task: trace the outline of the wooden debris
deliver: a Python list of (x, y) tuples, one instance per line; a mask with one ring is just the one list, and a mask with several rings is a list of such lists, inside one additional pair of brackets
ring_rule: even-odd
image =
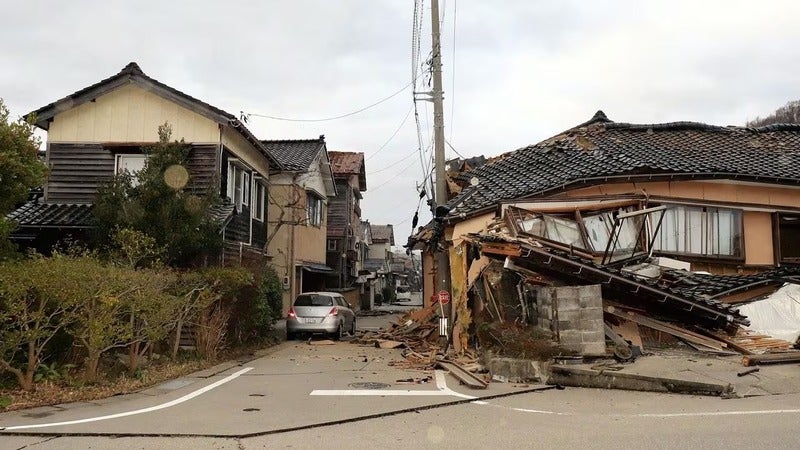
[(669, 323), (656, 320), (631, 312), (624, 312), (612, 306), (603, 307), (605, 312), (620, 318), (632, 321), (640, 325), (660, 331), (676, 337), (688, 343), (695, 344), (697, 349), (708, 349), (717, 352), (727, 350), (727, 344), (717, 340)]
[(406, 345), (402, 342), (389, 340), (378, 340), (374, 343), (376, 348), (390, 349), (395, 348), (403, 347)]
[(448, 371), (462, 383), (473, 389), (486, 389), (488, 385), (485, 381), (466, 370), (458, 364), (452, 361), (448, 361), (439, 359), (441, 360), (437, 360), (437, 366)]
[(743, 356), (742, 362), (743, 366), (747, 366), (769, 364), (791, 363), (800, 362), (800, 351), (793, 351), (795, 352), (776, 353), (756, 355), (749, 355)]
[(760, 368), (756, 366), (749, 369), (744, 370), (737, 373), (737, 376), (740, 377), (757, 372), (761, 369)]

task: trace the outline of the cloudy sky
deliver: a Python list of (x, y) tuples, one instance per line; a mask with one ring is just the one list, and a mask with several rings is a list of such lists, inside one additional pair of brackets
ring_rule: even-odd
[[(375, 107), (343, 119), (317, 122), (295, 122), (262, 118), (257, 114), (298, 119), (329, 118), (353, 112), (387, 97), (410, 84), (416, 69), (412, 68), (413, 0), (105, 1), (72, 0), (67, 2), (1, 0), (4, 19), (0, 32), (0, 95), (14, 114), (19, 116), (115, 73), (130, 61), (136, 61), (148, 75), (234, 114), (252, 113), (249, 128), (262, 139), (312, 138), (325, 133), (329, 150), (361, 151), (367, 156), (367, 184), (362, 214), (373, 223), (395, 223), (396, 239), (404, 243), (417, 202), (416, 185), (426, 177), (419, 155), (411, 86)], [(463, 156), (494, 155), (535, 143), (590, 118), (600, 108), (614, 121), (648, 123), (686, 120), (736, 126), (800, 97), (798, 90), (800, 26), (800, 2), (794, 1), (571, 1), (521, 1), (441, 0), (445, 103), (445, 135), (452, 148)], [(433, 125), (431, 104), (418, 102), (422, 147), (428, 149)], [(430, 1), (424, 0), (420, 63), (427, 59), (430, 49)], [(416, 90), (426, 90), (427, 76), (423, 72)], [(421, 224), (430, 216), (421, 206)]]

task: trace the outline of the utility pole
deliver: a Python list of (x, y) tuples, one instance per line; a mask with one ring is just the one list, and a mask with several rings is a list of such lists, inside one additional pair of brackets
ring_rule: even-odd
[[(438, 0), (431, 0), (432, 44), (432, 67), (433, 87), (432, 96), (434, 112), (434, 137), (435, 193), (433, 213), (435, 218), (440, 206), (446, 205), (448, 201), (445, 174), (445, 150), (443, 101), (441, 63), (440, 20)], [(437, 252), (436, 279), (437, 292), (450, 292), (450, 277), (449, 252), (445, 244), (444, 251)], [(449, 318), (448, 329), (448, 340), (452, 335), (451, 331), (453, 320), (451, 301), (444, 306), (445, 317)], [(444, 234), (441, 238), (444, 244), (445, 239)]]

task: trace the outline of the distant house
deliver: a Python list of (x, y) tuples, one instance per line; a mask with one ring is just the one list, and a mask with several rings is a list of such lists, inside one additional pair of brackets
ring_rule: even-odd
[(28, 246), (47, 247), (66, 235), (82, 237), (91, 226), (91, 207), (99, 187), (122, 170), (136, 171), (144, 166), (146, 157), (141, 148), (158, 142), (158, 127), (166, 122), (172, 126), (172, 139), (184, 141), (191, 147), (187, 169), (190, 175), (188, 190), (197, 194), (216, 187), (227, 202), (209, 213), (220, 222), (221, 235), (224, 241), (223, 264), (261, 261), (266, 240), (268, 173), (281, 167), (264, 145), (233, 115), (147, 76), (136, 63), (130, 63), (118, 73), (34, 111), (36, 126), (47, 131), (46, 162), (50, 169), (42, 197), (28, 202), (8, 216), (20, 225), (13, 238)]
[(284, 290), (283, 308), (287, 312), (292, 300), (301, 292), (325, 290), (329, 278), (336, 272), (326, 264), (327, 220), (329, 200), (336, 196), (336, 188), (324, 136), (317, 139), (297, 140), (276, 140), (262, 141), (265, 147), (282, 165), (284, 169), (272, 174), (270, 181), (268, 237), (268, 250), (273, 266), (283, 278)]
[(395, 244), (393, 227), (391, 224), (387, 225), (379, 225), (371, 224), (372, 236), (372, 245), (370, 246), (367, 263), (370, 270), (376, 270), (378, 276), (377, 289), (379, 293), (386, 287), (395, 288), (395, 282), (392, 275), (394, 262), (392, 248)]
[(361, 152), (345, 152), (331, 151), (329, 154), (336, 185), (336, 196), (331, 200), (328, 212), (327, 243), (327, 265), (333, 268), (336, 274), (336, 278), (333, 282), (333, 287), (342, 288), (349, 288), (354, 286), (359, 279), (359, 252), (356, 246), (361, 235), (360, 227), (361, 223), (361, 211), (360, 202), (363, 192), (367, 190), (364, 156)]

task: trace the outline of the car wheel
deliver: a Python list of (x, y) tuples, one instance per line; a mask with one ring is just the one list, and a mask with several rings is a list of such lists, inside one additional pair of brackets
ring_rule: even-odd
[(354, 317), (352, 321), (350, 332), (350, 334), (351, 336), (355, 336), (356, 332), (356, 318)]
[(344, 332), (343, 329), (343, 323), (340, 322), (336, 332), (334, 332), (332, 336), (333, 340), (341, 340), (342, 337)]

